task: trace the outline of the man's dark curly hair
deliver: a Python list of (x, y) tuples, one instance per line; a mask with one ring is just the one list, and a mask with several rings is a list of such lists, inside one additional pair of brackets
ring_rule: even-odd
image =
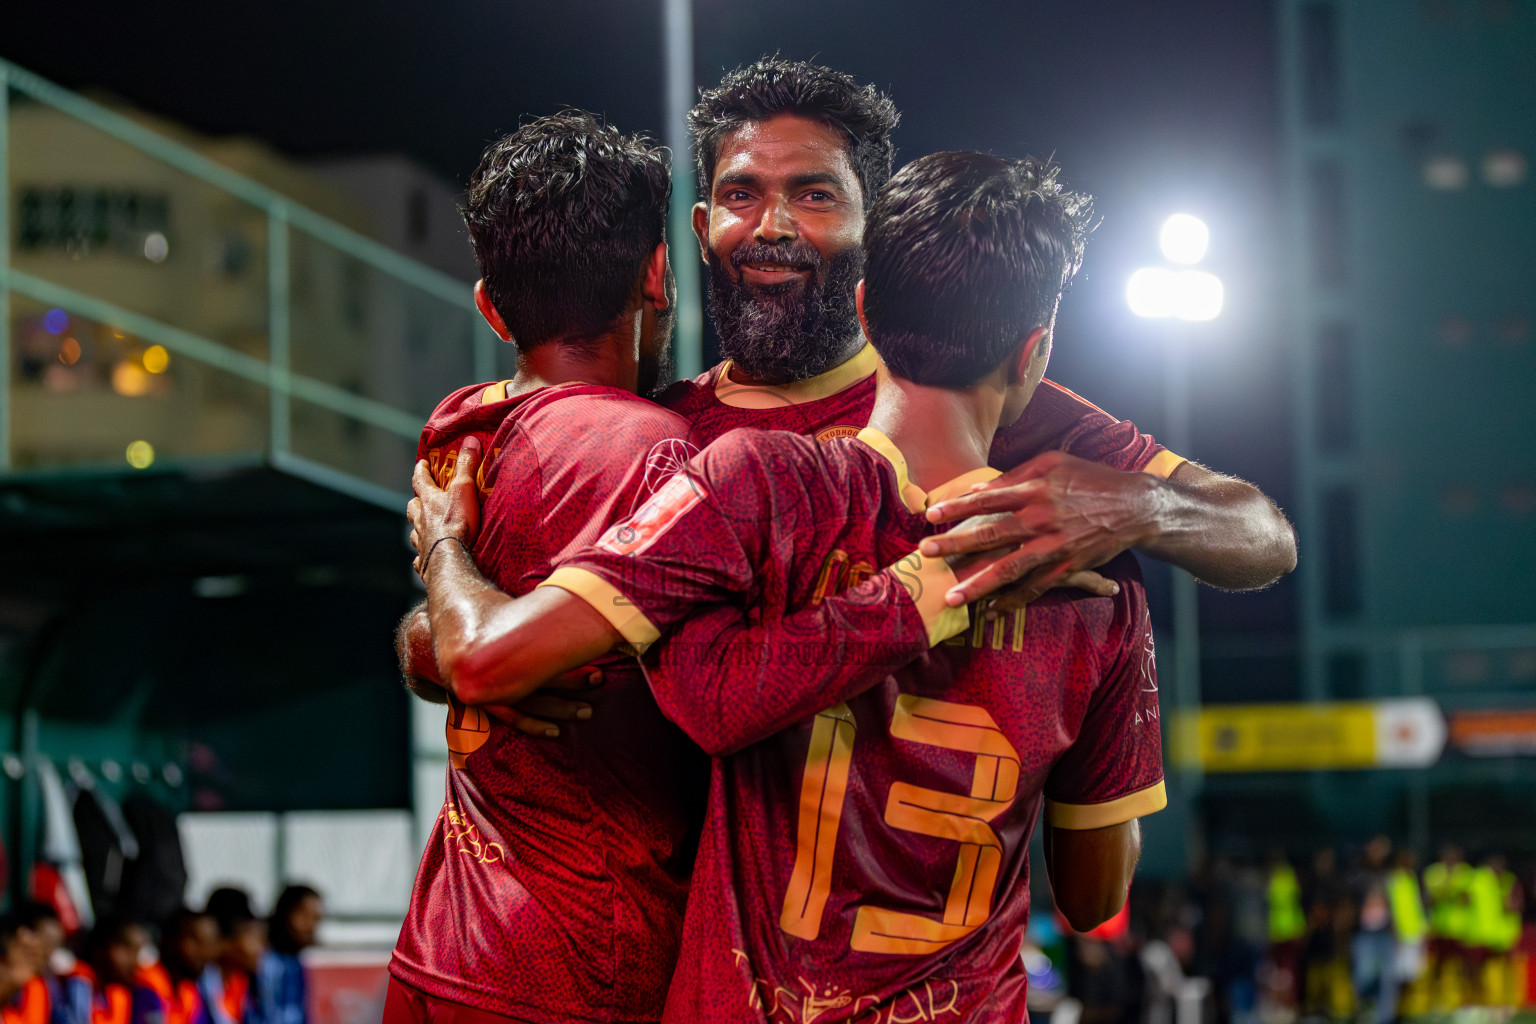
[(978, 153), (942, 151), (911, 162), (892, 178), (869, 209), (865, 226), (864, 311), (873, 344), (892, 373), (918, 384), (958, 389), (974, 386), (1001, 365), (1033, 330), (1051, 325), (1062, 292), (1081, 266), (1092, 215), (1092, 196), (1068, 191), (1059, 180), (1060, 168), (1047, 159), (1008, 160)]
[(745, 124), (767, 120), (779, 114), (792, 114), (820, 121), (844, 136), (852, 165), (859, 177), (866, 209), (891, 174), (894, 151), (890, 136), (900, 117), (891, 99), (871, 85), (859, 86), (851, 76), (810, 62), (790, 61), (774, 55), (728, 73), (717, 87), (702, 91), (698, 102), (687, 118), (694, 141), (701, 197), (709, 198), (720, 144), (724, 136)]
[(521, 351), (552, 340), (585, 341), (601, 336), (623, 312), (646, 260), (664, 237), (670, 190), (670, 154), (644, 135), (627, 136), (585, 111), (570, 109), (531, 121), (488, 147), (470, 181), (463, 213), (489, 297)]

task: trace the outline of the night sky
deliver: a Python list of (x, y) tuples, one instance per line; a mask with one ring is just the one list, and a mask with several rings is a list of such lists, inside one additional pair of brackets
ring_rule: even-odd
[[(1084, 275), (1063, 303), (1050, 377), (1156, 434), (1163, 424), (1158, 336), (1124, 308), (1123, 282), (1140, 262), (1156, 259), (1156, 230), (1163, 216), (1182, 210), (1203, 216), (1213, 229), (1209, 268), (1227, 282), (1227, 310), (1216, 323), (1186, 328), (1197, 353), (1194, 458), (1254, 480), (1285, 506), (1290, 494), (1289, 361), (1280, 326), (1285, 198), (1280, 186), (1273, 12), (1269, 4), (1200, 0), (1077, 0), (1071, 3), (784, 0), (774, 4), (695, 0), (696, 76), (701, 84), (766, 51), (819, 60), (889, 89), (904, 117), (896, 136), (899, 162), (938, 149), (980, 149), (1008, 155), (1056, 153), (1071, 184), (1096, 194), (1103, 223), (1090, 242)], [(271, 0), (261, 4), (11, 0), (0, 6), (0, 55), (70, 88), (102, 90), (208, 133), (253, 134), (294, 157), (400, 151), (462, 185), (486, 141), (514, 126), (520, 117), (575, 104), (604, 114), (623, 129), (662, 133), (660, 7), (658, 0), (563, 0), (534, 3)], [(1292, 619), (1290, 586), (1238, 599), (1207, 594), (1205, 627), (1217, 631), (1271, 629)]]

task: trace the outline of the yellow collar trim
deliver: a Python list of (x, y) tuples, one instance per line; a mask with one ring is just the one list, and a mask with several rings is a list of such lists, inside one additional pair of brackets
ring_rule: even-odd
[(914, 514), (924, 512), (929, 506), (967, 492), (975, 484), (992, 480), (1002, 475), (1000, 471), (989, 467), (981, 467), (967, 472), (943, 484), (928, 492), (924, 491), (910, 480), (907, 464), (903, 455), (883, 432), (871, 427), (865, 427), (857, 435), (857, 439), (868, 445), (891, 463), (896, 473), (898, 489), (905, 507)]
[(510, 379), (497, 382), (490, 385), (482, 391), (481, 405), (487, 405), (507, 399), (508, 385), (512, 382)]
[(815, 401), (841, 392), (873, 374), (879, 361), (874, 347), (866, 341), (865, 346), (843, 363), (817, 376), (783, 385), (742, 384), (731, 380), (729, 374), (732, 363), (728, 360), (721, 368), (715, 390), (716, 399), (727, 406), (746, 409), (769, 409)]

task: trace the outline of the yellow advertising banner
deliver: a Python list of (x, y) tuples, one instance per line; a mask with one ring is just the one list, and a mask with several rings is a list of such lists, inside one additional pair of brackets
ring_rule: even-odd
[(1207, 772), (1279, 771), (1424, 766), (1437, 760), (1445, 741), (1445, 722), (1436, 703), (1422, 698), (1368, 702), (1306, 703), (1256, 705), (1205, 706), (1193, 715), (1182, 715), (1172, 724), (1175, 759), (1182, 764), (1196, 763)]

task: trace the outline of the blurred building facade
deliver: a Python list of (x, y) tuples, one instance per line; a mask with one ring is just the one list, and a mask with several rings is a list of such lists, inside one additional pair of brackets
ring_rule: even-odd
[(445, 754), (440, 713), (412, 715), (390, 649), (394, 622), (417, 596), (400, 520), (420, 425), (442, 395), (473, 380), (511, 376), (516, 356), (481, 323), (469, 294), (475, 268), (450, 185), (393, 156), (300, 165), (249, 139), (210, 139), (146, 114), (78, 96), (0, 61), (0, 528), (12, 539), (0, 590), (0, 831), (9, 854), (11, 896), (25, 893), (44, 827), (42, 782), (48, 766), (119, 796), (143, 790), (183, 819), (197, 889), (232, 880), (265, 890), (300, 873), (341, 895), (341, 919), (400, 914), (418, 848), (412, 810), (437, 815)]
[(1536, 574), (1536, 408), (1529, 395), (1536, 373), (1536, 187), (1529, 164), (1536, 159), (1536, 6), (1506, 0), (1284, 0), (1277, 7), (1292, 237), (1288, 298), (1295, 357), (1302, 697), (1312, 701), (1353, 701), (1426, 695), (1448, 716), (1450, 742), (1435, 766), (1420, 770), (1333, 772), (1216, 780), (1206, 795), (1214, 834), (1365, 835), (1386, 830), (1423, 847), (1448, 838), (1486, 847), (1536, 848), (1529, 796), (1536, 772), (1536, 592), (1527, 584)]

